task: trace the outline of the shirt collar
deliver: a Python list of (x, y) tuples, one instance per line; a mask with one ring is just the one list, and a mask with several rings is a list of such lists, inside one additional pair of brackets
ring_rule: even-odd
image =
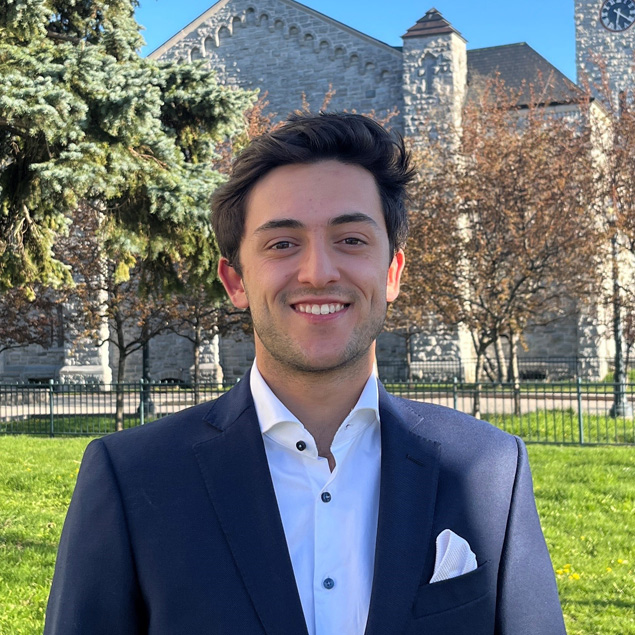
[[(250, 386), (262, 435), (267, 435), (280, 443), (294, 448), (300, 434), (311, 441), (310, 445), (314, 446), (315, 442), (303, 425), (274, 394), (258, 370), (256, 358), (254, 360), (250, 375)], [(379, 397), (376, 367), (374, 367), (355, 406), (342, 423), (335, 436), (332, 447), (344, 444), (373, 423), (379, 423)]]

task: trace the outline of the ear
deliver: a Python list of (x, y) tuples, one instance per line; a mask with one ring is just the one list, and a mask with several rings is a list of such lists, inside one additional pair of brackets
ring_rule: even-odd
[(393, 302), (398, 296), (400, 288), (400, 281), (405, 263), (405, 256), (403, 250), (399, 249), (395, 254), (388, 270), (386, 296), (387, 302)]
[(225, 257), (219, 259), (218, 270), (218, 275), (233, 305), (237, 308), (244, 309), (248, 308), (249, 304), (242, 279), (239, 273), (233, 268)]

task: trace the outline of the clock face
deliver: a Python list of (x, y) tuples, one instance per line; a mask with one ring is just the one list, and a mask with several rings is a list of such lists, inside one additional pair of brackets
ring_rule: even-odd
[(607, 29), (614, 32), (619, 32), (624, 31), (632, 26), (635, 22), (635, 0), (604, 0), (600, 13), (600, 20), (603, 26)]

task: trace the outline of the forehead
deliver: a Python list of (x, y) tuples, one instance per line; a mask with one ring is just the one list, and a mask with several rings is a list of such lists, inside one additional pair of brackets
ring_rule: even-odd
[(345, 164), (335, 160), (328, 160), (315, 163), (286, 165), (273, 169), (255, 184), (247, 199), (244, 237), (249, 237), (263, 225), (277, 220), (288, 219), (296, 220), (306, 228), (328, 225), (330, 220), (343, 215), (364, 214), (373, 220), (380, 231), (387, 233), (380, 196), (374, 177), (370, 172), (358, 165)]

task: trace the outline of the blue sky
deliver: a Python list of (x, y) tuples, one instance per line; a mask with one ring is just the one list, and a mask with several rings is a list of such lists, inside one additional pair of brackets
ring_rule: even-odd
[[(573, 0), (536, 0), (528, 1), (498, 0), (395, 0), (389, 2), (382, 0), (305, 0), (304, 4), (354, 28), (391, 45), (401, 46), (401, 35), (431, 8), (436, 8), (467, 40), (468, 49), (479, 48), (525, 41), (569, 77), (575, 80), (575, 34)], [(141, 0), (136, 15), (137, 21), (146, 28), (143, 34), (148, 45), (141, 51), (145, 56), (213, 5), (213, 0)]]

